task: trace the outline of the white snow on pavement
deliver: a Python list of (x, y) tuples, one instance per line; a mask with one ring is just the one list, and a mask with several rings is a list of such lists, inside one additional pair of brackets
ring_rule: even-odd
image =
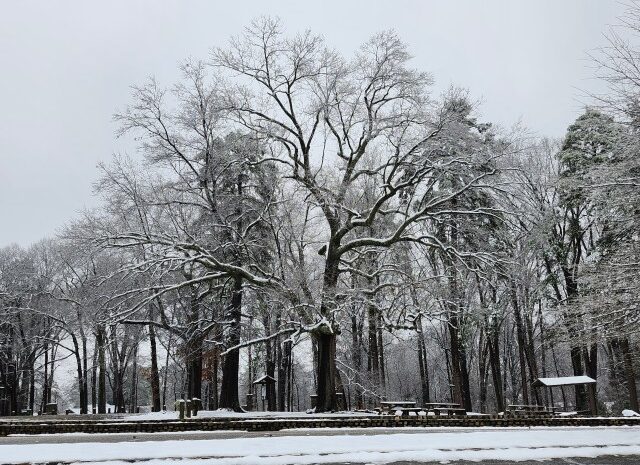
[(0, 462), (10, 464), (33, 462), (94, 462), (111, 465), (122, 464), (126, 461), (147, 459), (145, 465), (173, 464), (179, 460), (180, 465), (285, 465), (338, 462), (371, 463), (385, 463), (397, 461), (502, 460), (516, 461), (574, 457), (593, 457), (601, 455), (640, 455), (640, 428), (632, 427), (613, 428), (515, 429), (493, 431), (489, 429), (451, 431), (444, 433), (353, 435), (329, 436), (291, 436), (196, 440), (101, 443), (35, 444), (0, 445)]

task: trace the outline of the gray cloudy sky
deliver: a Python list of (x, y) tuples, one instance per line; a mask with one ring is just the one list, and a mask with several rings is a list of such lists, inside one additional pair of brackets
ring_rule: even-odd
[(19, 1), (1, 0), (0, 25), (0, 247), (15, 242), (25, 246), (52, 233), (85, 207), (94, 205), (91, 186), (97, 176), (96, 163), (110, 158), (112, 153), (136, 150), (128, 141), (115, 139), (111, 115), (129, 102), (129, 86), (154, 74), (161, 83), (172, 83), (177, 77), (177, 64), (187, 57), (206, 58), (211, 46), (223, 44), (230, 35), (238, 33), (252, 18), (264, 14), (279, 16), (290, 32), (310, 29), (325, 36), (329, 44), (348, 53), (380, 29), (395, 28), (412, 49), (415, 66), (432, 73), (440, 90), (451, 83), (466, 87), (483, 102), (481, 111), (485, 119), (507, 127), (521, 119), (525, 125), (540, 135), (559, 136), (580, 111), (580, 89), (594, 89), (598, 84), (591, 77), (585, 52), (603, 44), (602, 32), (620, 16), (624, 7), (614, 0), (337, 0), (144, 1), (140, 0)]

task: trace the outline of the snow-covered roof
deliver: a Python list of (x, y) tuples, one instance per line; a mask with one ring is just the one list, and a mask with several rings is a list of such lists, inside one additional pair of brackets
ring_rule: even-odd
[(577, 385), (582, 384), (593, 384), (597, 381), (590, 377), (586, 376), (569, 376), (567, 377), (538, 378), (533, 384), (535, 386), (548, 386), (546, 387), (555, 386)]
[(274, 378), (266, 374), (261, 377), (257, 379), (252, 383), (255, 384), (265, 384), (270, 382), (274, 382), (276, 381), (275, 378)]

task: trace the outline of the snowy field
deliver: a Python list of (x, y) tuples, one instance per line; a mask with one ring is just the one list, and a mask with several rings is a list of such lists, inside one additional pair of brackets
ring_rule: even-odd
[(0, 446), (1, 463), (13, 464), (33, 462), (80, 462), (107, 465), (125, 465), (133, 461), (144, 460), (146, 465), (172, 464), (179, 465), (279, 465), (343, 463), (388, 463), (400, 461), (426, 461), (445, 462), (459, 460), (501, 460), (516, 461), (640, 454), (640, 428), (622, 427), (618, 428), (571, 428), (455, 429), (449, 428), (445, 431), (431, 432), (358, 435), (350, 435), (344, 429), (341, 435), (296, 436), (293, 431), (289, 436), (194, 440), (161, 440), (141, 442), (41, 444), (9, 444)]

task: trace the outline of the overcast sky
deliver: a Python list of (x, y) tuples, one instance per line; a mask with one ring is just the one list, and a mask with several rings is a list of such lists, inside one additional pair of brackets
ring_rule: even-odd
[(290, 32), (310, 29), (325, 36), (330, 45), (348, 54), (377, 30), (395, 28), (410, 46), (415, 66), (432, 73), (440, 90), (452, 84), (467, 87), (482, 103), (481, 112), (485, 120), (507, 127), (520, 120), (539, 135), (560, 136), (581, 111), (581, 89), (595, 89), (599, 84), (592, 79), (586, 52), (604, 44), (602, 33), (622, 14), (623, 6), (614, 0), (384, 0), (349, 0), (131, 1), (5, 1), (1, 2), (0, 29), (0, 247), (15, 242), (25, 246), (54, 232), (84, 208), (93, 206), (92, 185), (97, 176), (96, 163), (110, 159), (114, 152), (134, 152), (131, 142), (115, 139), (112, 114), (129, 103), (129, 87), (154, 74), (161, 83), (170, 84), (177, 79), (177, 65), (187, 57), (206, 58), (211, 47), (224, 44), (230, 35), (237, 33), (255, 17), (264, 14), (279, 16)]

